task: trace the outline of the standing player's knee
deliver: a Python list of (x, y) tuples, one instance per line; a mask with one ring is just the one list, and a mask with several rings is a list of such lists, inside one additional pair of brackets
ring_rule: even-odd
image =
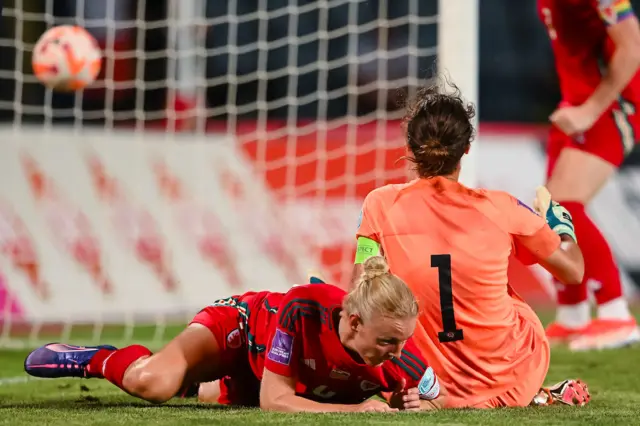
[(584, 205), (588, 204), (592, 197), (592, 195), (595, 191), (586, 185), (582, 184), (577, 184), (571, 179), (561, 180), (563, 179), (551, 179), (548, 183), (547, 187), (554, 201), (562, 202), (566, 202), (568, 201), (580, 203)]
[(586, 205), (592, 200), (616, 170), (616, 166), (592, 154), (575, 149), (564, 149), (560, 155), (555, 165), (553, 172), (547, 182), (547, 186), (554, 200), (559, 201), (570, 201), (579, 202)]
[(148, 365), (133, 366), (131, 370), (127, 372), (123, 385), (132, 394), (150, 402), (157, 403), (163, 403), (174, 397), (180, 389), (184, 375), (177, 374), (169, 369), (165, 371), (160, 371), (155, 368), (149, 368)]

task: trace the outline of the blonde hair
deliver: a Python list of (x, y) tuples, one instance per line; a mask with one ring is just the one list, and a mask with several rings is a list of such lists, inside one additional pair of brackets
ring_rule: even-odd
[(343, 309), (349, 315), (356, 314), (366, 321), (375, 316), (383, 316), (400, 319), (417, 317), (419, 311), (418, 304), (412, 292), (402, 279), (390, 273), (388, 264), (382, 256), (374, 256), (364, 261), (364, 270), (357, 285), (348, 293), (343, 302)]

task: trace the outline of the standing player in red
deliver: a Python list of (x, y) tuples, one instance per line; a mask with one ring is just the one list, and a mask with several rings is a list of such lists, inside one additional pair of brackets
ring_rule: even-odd
[[(221, 379), (219, 402), (225, 404), (258, 406), (269, 410), (293, 412), (342, 412), (424, 410), (441, 408), (444, 403), (438, 379), (410, 339), (415, 329), (418, 306), (413, 294), (403, 281), (388, 272), (388, 266), (382, 257), (374, 257), (367, 261), (359, 284), (348, 294), (335, 286), (323, 284), (296, 286), (285, 294), (268, 292), (250, 293), (222, 300), (202, 310), (185, 330), (158, 353), (153, 354), (144, 346), (134, 345), (119, 349), (110, 346), (80, 347), (62, 344), (50, 344), (33, 351), (25, 361), (25, 370), (33, 376), (50, 378), (67, 377), (105, 378), (128, 393), (151, 402), (161, 403), (192, 388), (194, 384)], [(389, 403), (368, 399), (377, 394), (384, 395)]]
[[(613, 174), (636, 143), (640, 129), (640, 118), (637, 113), (640, 106), (640, 27), (628, 0), (538, 0), (539, 15), (547, 28), (554, 52), (563, 100), (558, 108), (550, 117), (552, 124), (548, 147), (548, 187), (554, 199), (563, 205), (571, 214), (585, 261), (585, 274), (581, 286), (558, 286), (558, 307), (556, 321), (545, 330), (550, 340), (569, 342), (574, 349), (610, 348), (622, 346), (640, 340), (640, 332), (623, 296), (620, 276), (616, 262), (607, 241), (587, 214), (586, 207)], [(598, 306), (598, 318), (591, 320), (587, 289), (593, 289)]]

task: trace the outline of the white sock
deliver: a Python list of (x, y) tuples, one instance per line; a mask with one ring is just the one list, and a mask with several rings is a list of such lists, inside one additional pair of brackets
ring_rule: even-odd
[(626, 300), (623, 296), (601, 305), (599, 305), (597, 310), (598, 318), (603, 319), (626, 320), (633, 318), (632, 317)]
[(560, 325), (572, 329), (579, 329), (587, 326), (591, 320), (590, 305), (588, 301), (585, 301), (580, 303), (572, 305), (562, 305), (558, 306), (556, 314), (556, 322)]

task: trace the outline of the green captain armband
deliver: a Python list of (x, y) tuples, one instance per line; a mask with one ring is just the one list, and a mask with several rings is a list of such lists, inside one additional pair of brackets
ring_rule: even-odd
[(356, 253), (355, 260), (354, 264), (360, 264), (365, 262), (369, 258), (380, 254), (380, 247), (379, 243), (371, 239), (364, 237), (358, 237), (357, 242), (357, 248)]

